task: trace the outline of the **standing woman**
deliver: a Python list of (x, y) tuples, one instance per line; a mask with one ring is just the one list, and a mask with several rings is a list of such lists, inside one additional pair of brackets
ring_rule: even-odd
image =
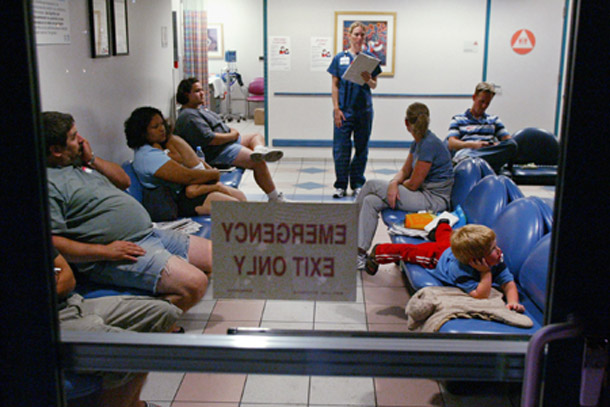
[(406, 112), (405, 124), (408, 132), (412, 134), (414, 141), (410, 148), (408, 156), (403, 166), (390, 182), (383, 180), (371, 180), (366, 182), (356, 201), (359, 207), (358, 252), (358, 269), (365, 269), (366, 253), (370, 247), (377, 227), (379, 212), (387, 208), (397, 209), (409, 212), (415, 212), (423, 210), (437, 212), (448, 209), (450, 205), (450, 200), (453, 183), (453, 170), (450, 153), (447, 148), (437, 136), (428, 129), (430, 118), (429, 110), (426, 105), (417, 102), (410, 105)]
[[(375, 89), (377, 85), (377, 77), (381, 72), (379, 65), (371, 74), (367, 72), (362, 72), (362, 77), (365, 83), (361, 85), (342, 79), (344, 73), (357, 55), (362, 51), (366, 35), (366, 28), (363, 23), (356, 21), (348, 29), (349, 34), (350, 48), (346, 51), (339, 52), (333, 59), (327, 71), (332, 75), (332, 94), (334, 125), (333, 144), (333, 155), (335, 166), (336, 180), (334, 184), (336, 190), (332, 198), (341, 198), (346, 196), (346, 192), (349, 183), (356, 197), (359, 193), (365, 181), (364, 173), (368, 155), (368, 143), (371, 131), (373, 115), (371, 89)], [(351, 137), (353, 132), (355, 152), (353, 159), (351, 157), (352, 144)]]

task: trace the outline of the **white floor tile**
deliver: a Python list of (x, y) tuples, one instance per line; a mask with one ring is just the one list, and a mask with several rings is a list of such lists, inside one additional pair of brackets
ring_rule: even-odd
[(141, 399), (149, 401), (172, 401), (181, 383), (185, 373), (151, 372), (148, 376), (141, 393)]
[(248, 375), (242, 398), (242, 403), (267, 403), (277, 405), (285, 406), (289, 404), (308, 404), (308, 398), (309, 377), (305, 376), (258, 375)]
[(313, 322), (314, 314), (314, 302), (310, 301), (292, 301), (270, 300), (266, 302), (266, 303), (262, 319), (263, 322), (275, 321), (282, 322)]
[(317, 302), (315, 312), (315, 323), (345, 323), (366, 324), (365, 309), (364, 303), (353, 303), (323, 302)]
[(375, 406), (375, 400), (373, 378), (331, 377), (312, 377), (310, 389), (310, 405), (317, 405), (323, 404), (334, 405), (367, 406)]

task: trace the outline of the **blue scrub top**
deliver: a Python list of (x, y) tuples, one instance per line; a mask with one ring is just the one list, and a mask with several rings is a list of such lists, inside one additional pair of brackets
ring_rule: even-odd
[[(343, 111), (349, 110), (353, 111), (366, 110), (372, 110), (372, 102), (371, 89), (367, 84), (361, 85), (342, 79), (343, 75), (356, 56), (347, 51), (342, 51), (334, 57), (327, 71), (332, 75), (340, 78), (339, 91), (339, 108)], [(382, 72), (379, 64), (372, 73), (373, 78), (377, 76)], [(365, 51), (363, 51), (366, 55), (375, 56)]]

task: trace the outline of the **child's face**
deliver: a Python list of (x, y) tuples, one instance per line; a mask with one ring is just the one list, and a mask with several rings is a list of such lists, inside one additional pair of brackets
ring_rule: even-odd
[(497, 265), (502, 262), (503, 257), (502, 250), (498, 247), (497, 242), (498, 241), (494, 240), (491, 246), (491, 249), (489, 254), (484, 257), (485, 260), (490, 267)]

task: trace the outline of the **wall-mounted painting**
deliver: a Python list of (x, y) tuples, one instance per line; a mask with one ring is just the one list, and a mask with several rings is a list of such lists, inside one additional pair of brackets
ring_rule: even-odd
[(207, 29), (207, 46), (208, 58), (213, 59), (222, 59), (224, 56), (224, 50), (223, 25), (220, 23), (209, 23)]
[(113, 49), (113, 55), (129, 55), (128, 27), (127, 0), (112, 0), (111, 6), (112, 5)]
[(373, 12), (351, 11), (337, 11), (335, 14), (335, 54), (349, 48), (348, 30), (351, 24), (356, 21), (362, 22), (367, 28), (364, 50), (369, 52), (381, 61), (382, 72), (380, 76), (394, 76), (395, 38), (396, 12)]
[(89, 0), (90, 20), (90, 25), (92, 53), (92, 58), (107, 57), (111, 55), (110, 42), (110, 21), (109, 17), (110, 13), (109, 0)]

